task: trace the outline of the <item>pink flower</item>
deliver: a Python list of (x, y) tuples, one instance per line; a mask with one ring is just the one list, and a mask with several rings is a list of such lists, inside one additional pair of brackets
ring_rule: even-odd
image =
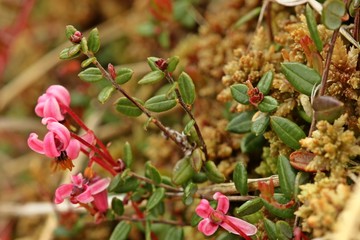
[(226, 196), (219, 192), (216, 192), (213, 197), (218, 203), (215, 211), (206, 199), (202, 199), (200, 203), (195, 210), (198, 215), (203, 218), (198, 225), (198, 230), (207, 236), (214, 234), (217, 230), (220, 225), (223, 228), (232, 233), (240, 235), (246, 239), (250, 239), (248, 236), (254, 235), (257, 231), (257, 228), (253, 225), (243, 220), (230, 216), (226, 215), (229, 209), (229, 200)]
[(45, 118), (51, 117), (59, 121), (65, 120), (64, 119), (64, 114), (66, 113), (66, 109), (65, 108), (69, 107), (70, 103), (70, 95), (67, 89), (60, 85), (52, 85), (46, 90), (45, 94), (41, 95), (38, 99), (37, 105), (36, 105), (35, 109), (35, 113), (39, 116)]
[(47, 123), (48, 132), (45, 136), (43, 141), (39, 140), (37, 133), (31, 133), (28, 139), (28, 146), (34, 151), (47, 156), (48, 157), (56, 159), (56, 163), (60, 165), (63, 169), (67, 168), (71, 170), (73, 166), (71, 160), (77, 158), (79, 154), (80, 150), (80, 143), (76, 140), (71, 138), (69, 130), (63, 125), (56, 121), (56, 119), (51, 118), (47, 118), (42, 122)]
[(71, 176), (72, 184), (64, 184), (58, 187), (55, 192), (55, 198), (54, 203), (58, 204), (63, 202), (65, 198), (69, 198), (71, 202), (75, 204), (79, 203), (84, 204), (92, 203), (95, 208), (97, 212), (104, 212), (108, 209), (107, 192), (106, 190), (110, 183), (110, 179), (106, 178), (107, 179), (102, 179), (96, 178), (89, 180), (83, 177), (81, 173)]

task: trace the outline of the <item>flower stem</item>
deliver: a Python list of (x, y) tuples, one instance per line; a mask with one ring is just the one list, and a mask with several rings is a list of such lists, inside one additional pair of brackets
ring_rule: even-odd
[(252, 239), (248, 236), (239, 228), (229, 220), (226, 217), (226, 215), (223, 220), (223, 222), (224, 222), (230, 226), (236, 231), (238, 232), (240, 236), (241, 236), (246, 240), (250, 240)]
[(177, 188), (161, 183), (159, 184), (154, 183), (154, 181), (150, 179), (139, 175), (133, 172), (131, 172), (130, 171), (129, 176), (132, 176), (140, 180), (148, 183), (153, 184), (157, 186), (162, 187), (168, 190), (176, 192), (181, 192), (184, 190)]

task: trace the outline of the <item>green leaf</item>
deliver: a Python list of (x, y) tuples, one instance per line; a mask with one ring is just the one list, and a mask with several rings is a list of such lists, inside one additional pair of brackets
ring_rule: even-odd
[(279, 155), (278, 159), (277, 168), (279, 177), (279, 181), (281, 190), (285, 197), (290, 198), (292, 198), (294, 193), (295, 185), (296, 172), (294, 170), (291, 166), (289, 161), (285, 156), (281, 155)]
[(190, 161), (192, 167), (196, 173), (200, 172), (201, 169), (205, 160), (205, 155), (203, 151), (199, 148), (197, 148), (192, 152), (191, 156)]
[(104, 104), (111, 96), (115, 90), (116, 89), (112, 86), (107, 86), (102, 89), (98, 95), (98, 99), (100, 103)]
[(183, 228), (179, 227), (170, 227), (170, 229), (168, 229), (166, 234), (164, 238), (164, 239), (175, 240), (183, 240), (184, 238), (184, 233)]
[(85, 54), (89, 53), (88, 52), (88, 47), (87, 43), (88, 44), (86, 39), (84, 36), (81, 40), (80, 44), (81, 46), (81, 51)]
[(242, 112), (231, 120), (228, 124), (226, 130), (233, 133), (245, 133), (250, 131), (252, 122), (252, 118), (254, 114), (254, 111), (246, 111)]
[(288, 119), (276, 116), (271, 116), (270, 119), (270, 123), (272, 128), (277, 135), (283, 143), (296, 150), (300, 148), (299, 140), (305, 138), (306, 136), (302, 129), (296, 124)]
[(153, 209), (155, 207), (164, 199), (165, 195), (165, 189), (161, 187), (159, 188), (157, 188), (150, 197), (146, 205), (146, 210), (149, 211)]
[(63, 60), (67, 60), (75, 58), (79, 56), (80, 54), (80, 44), (77, 44), (70, 47), (68, 47), (62, 50), (59, 55), (59, 58)]
[(178, 84), (180, 93), (183, 100), (186, 104), (190, 105), (194, 103), (195, 99), (195, 94), (196, 96), (195, 90), (195, 86), (191, 78), (187, 73), (183, 72), (182, 72), (179, 77), (178, 80)]
[(81, 67), (84, 68), (88, 66), (96, 60), (96, 57), (92, 57), (90, 58), (89, 58), (85, 60), (81, 63)]
[(147, 161), (145, 165), (145, 176), (149, 178), (154, 181), (155, 184), (160, 184), (162, 179), (160, 174), (156, 168), (152, 165), (150, 161)]
[(99, 32), (97, 28), (95, 28), (91, 30), (88, 37), (88, 47), (89, 51), (90, 51), (95, 54), (100, 48), (100, 41)]
[(183, 203), (187, 206), (191, 205), (193, 202), (193, 196), (197, 191), (197, 185), (191, 182), (185, 187), (184, 192), (184, 194), (182, 198)]
[(138, 83), (141, 84), (151, 84), (157, 82), (161, 80), (165, 77), (165, 73), (159, 70), (155, 70), (147, 74), (142, 78), (140, 79)]
[(263, 75), (257, 85), (257, 88), (265, 95), (267, 95), (269, 92), (273, 81), (274, 75), (274, 73), (270, 70)]
[(278, 239), (276, 226), (275, 223), (270, 220), (266, 218), (264, 218), (264, 224), (266, 232), (268, 236), (269, 240), (276, 240)]
[(179, 58), (178, 56), (174, 56), (172, 57), (168, 59), (167, 58), (167, 63), (168, 65), (166, 70), (168, 71), (166, 72), (174, 72), (179, 62)]
[(257, 106), (260, 111), (263, 112), (270, 112), (276, 110), (277, 106), (278, 108), (278, 103), (276, 99), (275, 99), (270, 96), (265, 96), (264, 98), (258, 106)]
[(340, 27), (342, 23), (342, 17), (345, 15), (346, 11), (345, 5), (343, 1), (339, 0), (328, 0), (323, 4), (322, 15), (322, 22), (328, 29), (333, 30), (334, 30)]
[(207, 161), (205, 164), (205, 172), (209, 180), (215, 183), (221, 183), (225, 181), (225, 177), (219, 170), (213, 161)]
[(245, 14), (239, 19), (237, 21), (234, 25), (234, 28), (238, 28), (240, 27), (247, 22), (255, 18), (259, 15), (261, 11), (261, 7), (258, 7), (251, 10), (251, 11)]
[(114, 211), (116, 215), (120, 216), (123, 215), (124, 211), (124, 206), (122, 201), (118, 198), (114, 197), (111, 202), (111, 207), (113, 211)]
[(131, 143), (127, 142), (124, 144), (123, 151), (123, 161), (125, 162), (126, 166), (126, 168), (130, 168), (133, 162), (133, 156), (130, 144)]
[(270, 122), (270, 117), (266, 114), (267, 115), (260, 116), (254, 120), (251, 126), (251, 132), (255, 134), (257, 136), (262, 135), (266, 130)]
[(89, 67), (91, 68), (88, 68), (79, 73), (78, 75), (81, 80), (92, 83), (92, 82), (96, 82), (102, 80), (103, 78), (101, 71), (97, 68), (93, 67)]
[(152, 71), (159, 71), (159, 69), (156, 64), (156, 60), (157, 61), (161, 58), (153, 57), (148, 57), (147, 60), (147, 62)]
[[(125, 97), (120, 97), (116, 103), (116, 110), (121, 113), (127, 116), (134, 117), (140, 116), (142, 113), (142, 112), (135, 104)], [(134, 98), (138, 103), (142, 105), (143, 103), (142, 101), (136, 98)]]
[(323, 48), (323, 44), (320, 37), (319, 33), (317, 29), (317, 25), (314, 13), (309, 4), (307, 4), (306, 7), (305, 12), (306, 20), (310, 35), (311, 39), (313, 40), (318, 51), (321, 52)]
[(112, 233), (110, 237), (110, 240), (126, 240), (131, 229), (131, 224), (126, 221), (121, 221), (115, 228)]
[(265, 139), (264, 138), (262, 135), (257, 136), (253, 133), (248, 133), (242, 138), (240, 143), (240, 147), (243, 153), (248, 153), (252, 152), (257, 151), (260, 149), (261, 149)]
[(281, 63), (281, 69), (286, 78), (292, 85), (296, 90), (308, 96), (311, 96), (311, 93), (315, 85), (319, 84), (321, 81), (321, 77), (316, 70), (313, 69), (308, 67), (307, 66), (300, 63), (294, 62), (283, 62), (285, 63)]
[(244, 203), (239, 207), (235, 209), (235, 212), (236, 216), (241, 217), (252, 214), (257, 212), (263, 207), (263, 203), (260, 197), (257, 197), (257, 198), (250, 200), (249, 200)]
[(169, 31), (168, 31), (164, 29), (160, 32), (161, 33), (157, 35), (157, 38), (158, 42), (162, 48), (168, 49), (170, 46), (170, 35)]
[(119, 85), (124, 84), (129, 81), (132, 78), (133, 72), (134, 71), (128, 68), (121, 68), (117, 70), (116, 71), (116, 76), (115, 80)]
[(249, 104), (249, 97), (247, 91), (248, 93), (248, 88), (246, 85), (242, 84), (235, 84), (230, 87), (231, 91), (231, 93), (234, 99), (238, 102), (245, 105)]
[(276, 222), (276, 226), (278, 234), (280, 235), (280, 234), (284, 236), (284, 239), (292, 239), (293, 235), (293, 230), (291, 226), (286, 221), (280, 220)]
[(134, 191), (138, 188), (140, 183), (138, 182), (140, 181), (135, 178), (131, 177), (127, 177), (126, 179), (123, 179), (123, 177), (115, 177), (112, 181), (109, 187), (109, 189), (111, 192), (120, 193), (125, 193), (129, 192)]
[(173, 169), (172, 178), (173, 183), (177, 185), (181, 185), (185, 183), (189, 180), (194, 176), (195, 172), (192, 167), (189, 161), (189, 157), (184, 157), (184, 158), (178, 161)]
[[(267, 210), (272, 214), (280, 218), (284, 219), (293, 218), (294, 216), (295, 207), (293, 205), (293, 207), (282, 209), (284, 208), (278, 208), (273, 205), (265, 200), (266, 199), (262, 199), (264, 205)], [(285, 196), (281, 194), (275, 193), (274, 196), (275, 200), (282, 204), (284, 204), (288, 203), (289, 199), (285, 197)]]
[(195, 120), (190, 120), (186, 125), (184, 128), (184, 131), (183, 131), (185, 135), (189, 135), (191, 131), (192, 130), (195, 123)]
[(300, 187), (300, 186), (305, 184), (309, 182), (310, 180), (310, 174), (306, 172), (299, 171), (296, 176), (295, 181), (294, 195), (293, 197), (297, 202), (298, 200), (298, 195), (299, 195), (301, 190)]
[(194, 212), (190, 221), (190, 225), (193, 227), (196, 227), (198, 224), (203, 218), (199, 216)]
[(67, 25), (65, 30), (66, 38), (69, 39), (70, 39), (71, 36), (77, 31), (79, 31), (72, 25)]
[(161, 94), (153, 97), (147, 100), (144, 105), (145, 108), (153, 112), (163, 112), (171, 109), (176, 106), (177, 102), (175, 98), (172, 98), (168, 99), (165, 94)]
[(245, 167), (243, 163), (239, 162), (238, 162), (235, 167), (233, 174), (233, 181), (238, 192), (243, 196), (248, 195), (247, 172)]

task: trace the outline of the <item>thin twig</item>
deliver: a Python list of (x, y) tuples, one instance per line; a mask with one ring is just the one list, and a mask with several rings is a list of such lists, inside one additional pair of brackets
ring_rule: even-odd
[(160, 183), (161, 184), (157, 184), (152, 180), (150, 179), (139, 175), (133, 172), (130, 172), (129, 175), (134, 177), (140, 180), (157, 186), (162, 187), (168, 190), (176, 192), (180, 192), (184, 191), (180, 188), (176, 188), (166, 184)]

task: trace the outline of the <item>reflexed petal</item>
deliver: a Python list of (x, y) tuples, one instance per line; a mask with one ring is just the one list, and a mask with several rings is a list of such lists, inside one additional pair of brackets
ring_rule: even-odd
[(54, 137), (54, 133), (53, 132), (49, 132), (45, 135), (44, 140), (44, 151), (45, 155), (52, 158), (59, 157), (60, 155), (60, 153), (57, 148)]
[(195, 211), (197, 214), (198, 215), (203, 218), (208, 218), (212, 211), (214, 211), (214, 209), (210, 206), (209, 202), (205, 199), (202, 199), (199, 204), (196, 208)]
[(37, 104), (35, 108), (35, 112), (37, 116), (42, 117), (44, 117), (44, 108), (45, 102), (47, 99), (47, 98), (46, 94), (41, 95), (38, 99)]
[(94, 199), (92, 195), (91, 191), (88, 187), (83, 193), (79, 194), (76, 198), (79, 202), (84, 203), (89, 203), (93, 201)]
[(57, 101), (58, 101), (65, 105), (65, 106), (69, 106), (71, 100), (70, 95), (70, 94), (66, 88), (60, 85), (51, 85), (46, 91), (46, 93), (55, 97)]
[(66, 149), (67, 155), (71, 160), (72, 158), (72, 160), (77, 158), (80, 152), (80, 144), (77, 140), (73, 139), (71, 139), (69, 144), (67, 148)]
[(65, 119), (61, 112), (60, 107), (57, 101), (54, 97), (50, 97), (45, 101), (44, 106), (43, 117), (52, 117), (60, 121)]
[(107, 191), (103, 191), (97, 194), (93, 195), (94, 199), (94, 201), (93, 203), (100, 213), (101, 212), (106, 212), (106, 211), (108, 208), (108, 204)]
[(58, 122), (48, 122), (47, 127), (50, 132), (53, 132), (63, 145), (59, 151), (63, 151), (68, 147), (70, 140), (70, 133), (68, 129), (63, 125)]
[(72, 175), (71, 177), (71, 181), (73, 184), (74, 185), (79, 188), (82, 188), (83, 184), (84, 177), (83, 179), (82, 173), (78, 173), (77, 175)]
[[(229, 216), (225, 216), (225, 218), (229, 221), (230, 221), (236, 226), (244, 233), (249, 236), (253, 235), (257, 232), (257, 228), (253, 225), (245, 221), (238, 218), (233, 217)], [(219, 225), (228, 231), (235, 234), (239, 235), (239, 233), (226, 223), (226, 220)]]
[(38, 139), (38, 135), (35, 133), (31, 133), (27, 141), (29, 147), (34, 151), (41, 154), (44, 154), (44, 145), (43, 141), (42, 141)]
[(225, 215), (228, 211), (229, 207), (229, 200), (226, 196), (219, 192), (216, 192), (213, 197), (214, 199), (218, 201), (218, 203), (216, 209), (217, 210), (223, 212)]
[(209, 236), (215, 233), (218, 228), (218, 225), (212, 222), (207, 218), (202, 220), (201, 220), (198, 225), (198, 230), (202, 232), (204, 235)]
[(65, 198), (69, 197), (71, 193), (73, 188), (73, 184), (63, 184), (56, 189), (55, 193), (55, 197), (54, 201), (57, 205), (58, 204), (63, 202)]
[(103, 178), (105, 179), (101, 179), (90, 185), (89, 187), (91, 190), (91, 192), (93, 195), (99, 193), (103, 191), (108, 187), (110, 183), (110, 179), (108, 178)]
[[(95, 145), (96, 143), (95, 136), (93, 132), (92, 131), (88, 131), (88, 132), (81, 136), (81, 138), (87, 142), (88, 143), (92, 145)], [(81, 144), (81, 147), (85, 149), (86, 150), (88, 150), (88, 147), (83, 144)]]

